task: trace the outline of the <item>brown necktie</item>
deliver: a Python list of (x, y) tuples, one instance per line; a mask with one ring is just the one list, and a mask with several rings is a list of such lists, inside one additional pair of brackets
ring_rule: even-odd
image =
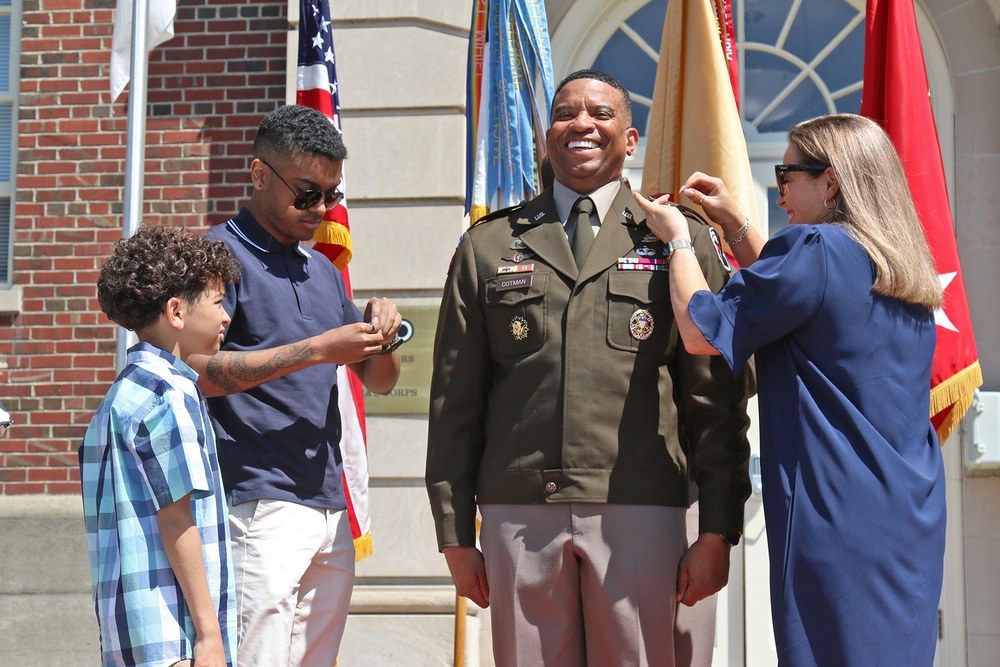
[(570, 218), (577, 220), (572, 245), (572, 252), (578, 268), (582, 267), (594, 241), (594, 234), (590, 219), (590, 216), (594, 209), (592, 200), (588, 197), (581, 197), (575, 202), (571, 211)]

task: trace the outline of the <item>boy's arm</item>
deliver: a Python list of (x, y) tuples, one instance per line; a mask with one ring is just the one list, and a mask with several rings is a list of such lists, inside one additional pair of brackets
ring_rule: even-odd
[(162, 508), (158, 513), (159, 532), (169, 562), (182, 591), (197, 633), (194, 649), (194, 667), (226, 667), (227, 663), (218, 616), (209, 589), (205, 571), (205, 566), (200, 535), (191, 512), (190, 493), (179, 500)]

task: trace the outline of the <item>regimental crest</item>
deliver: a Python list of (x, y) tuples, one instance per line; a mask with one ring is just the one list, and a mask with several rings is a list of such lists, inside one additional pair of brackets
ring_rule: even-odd
[(529, 328), (527, 321), (522, 316), (515, 316), (510, 323), (510, 329), (514, 339), (519, 341), (528, 339)]
[(653, 317), (649, 311), (644, 309), (637, 309), (632, 315), (629, 322), (630, 335), (637, 340), (646, 340), (652, 334), (654, 327)]

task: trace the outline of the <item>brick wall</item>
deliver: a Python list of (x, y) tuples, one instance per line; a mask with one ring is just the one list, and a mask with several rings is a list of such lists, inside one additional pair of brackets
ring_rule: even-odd
[[(0, 494), (71, 493), (78, 492), (77, 448), (91, 416), (115, 376), (116, 327), (98, 310), (95, 284), (101, 260), (115, 240), (121, 238), (128, 90), (112, 105), (108, 83), (115, 0), (23, 0), (13, 282), (24, 293), (21, 313), (0, 315), (0, 397), (16, 422), (7, 438), (0, 441)], [(149, 65), (143, 220), (198, 229), (229, 219), (248, 194), (248, 158), (255, 129), (262, 116), (283, 102), (285, 82), (286, 1), (178, 0), (174, 38), (151, 53)]]

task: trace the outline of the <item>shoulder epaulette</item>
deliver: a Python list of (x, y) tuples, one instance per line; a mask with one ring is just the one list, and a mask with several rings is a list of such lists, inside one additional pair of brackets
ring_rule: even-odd
[(673, 204), (686, 218), (701, 223), (702, 225), (711, 226), (705, 218), (695, 210), (680, 204)]
[(725, 252), (717, 231), (706, 219), (695, 210), (683, 205), (675, 204), (675, 205), (687, 219), (708, 227), (709, 235), (714, 246), (721, 265), (727, 273), (732, 272), (733, 268)]
[(486, 222), (500, 218), (509, 216), (509, 214), (524, 207), (527, 201), (522, 200), (519, 204), (495, 210), (479, 218), (470, 225), (470, 228)]

